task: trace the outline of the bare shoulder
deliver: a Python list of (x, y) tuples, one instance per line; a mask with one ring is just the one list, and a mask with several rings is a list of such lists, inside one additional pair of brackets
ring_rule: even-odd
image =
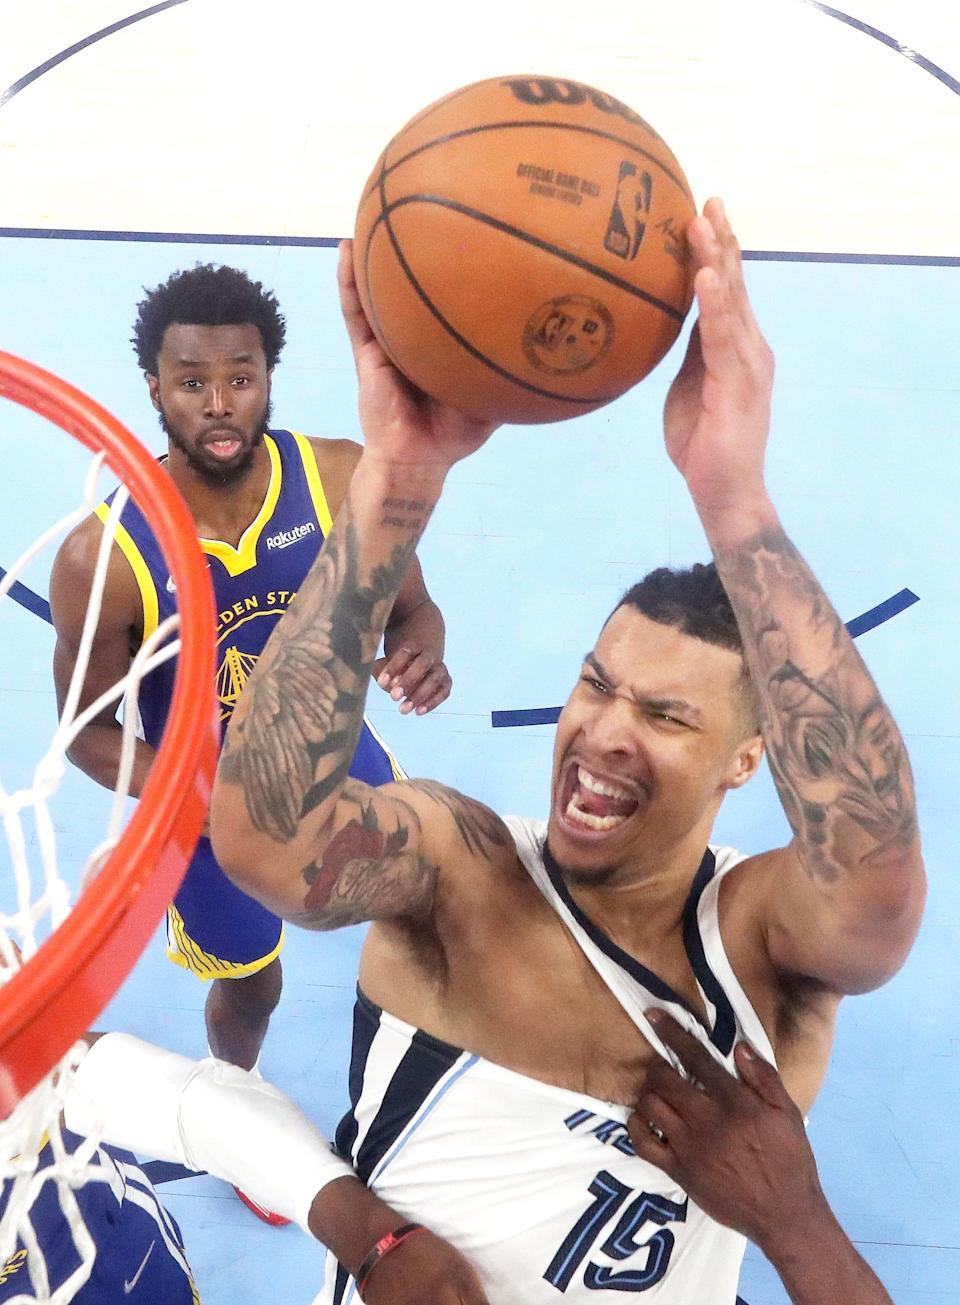
[(485, 804), (435, 780), (423, 779), (409, 779), (396, 786), (421, 808), (422, 816), (437, 826), (437, 845), (451, 857), (476, 856), (488, 861), (499, 862), (505, 854), (510, 861), (516, 856), (513, 839), (503, 819)]
[(808, 1110), (820, 1086), (829, 1055), (839, 997), (827, 985), (799, 971), (792, 972), (775, 964), (771, 935), (778, 918), (777, 899), (790, 893), (790, 881), (799, 868), (791, 845), (743, 859), (723, 876), (718, 906), (723, 947), (735, 975), (770, 1039), (789, 1091), (802, 1109)]
[[(73, 529), (62, 542), (55, 558), (50, 581), (50, 600), (54, 625), (58, 629), (84, 617), (103, 537), (103, 523), (92, 513)], [(115, 543), (110, 551), (101, 606), (101, 623), (120, 628), (131, 627), (142, 620), (139, 592), (132, 570)]]
[(770, 959), (769, 934), (771, 923), (771, 901), (786, 890), (790, 878), (795, 871), (792, 848), (789, 846), (742, 858), (723, 875), (718, 904), (719, 917), (724, 947), (735, 971), (742, 982), (748, 977), (754, 986), (758, 981), (769, 991), (778, 991), (780, 978)]
[(347, 439), (332, 439), (310, 436), (309, 440), (328, 502), (331, 515), (335, 517), (344, 498), (352, 475), (362, 452), (362, 446), (357, 442)]

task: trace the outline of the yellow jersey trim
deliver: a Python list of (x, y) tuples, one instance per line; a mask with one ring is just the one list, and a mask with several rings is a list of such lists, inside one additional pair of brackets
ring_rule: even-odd
[(315, 453), (308, 437), (299, 432), (291, 431), (299, 450), (309, 490), (321, 530), (326, 539), (332, 526), (332, 517), (317, 465)]
[(203, 950), (188, 934), (182, 917), (174, 905), (170, 904), (167, 910), (167, 958), (202, 980), (229, 979), (245, 977), (266, 968), (279, 954), (285, 942), (285, 930), (283, 926), (276, 946), (267, 955), (245, 963), (225, 961)]
[[(158, 598), (154, 580), (145, 561), (132, 537), (123, 525), (117, 520), (114, 539), (130, 566), (138, 585), (143, 611), (143, 642), (147, 640), (157, 628), (159, 611)], [(93, 510), (103, 524), (107, 525), (110, 510), (107, 504), (101, 504)]]
[(276, 443), (269, 435), (264, 435), (264, 443), (271, 462), (271, 474), (264, 500), (257, 515), (242, 535), (238, 546), (234, 547), (224, 541), (200, 538), (199, 543), (205, 553), (218, 559), (231, 577), (235, 577), (253, 568), (256, 562), (256, 552), (261, 534), (273, 514), (280, 494), (282, 473), (281, 459)]

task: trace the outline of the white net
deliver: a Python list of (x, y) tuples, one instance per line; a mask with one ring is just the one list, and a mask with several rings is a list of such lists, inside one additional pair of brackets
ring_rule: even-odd
[[(8, 789), (0, 771), (0, 804), (12, 890), (0, 909), (0, 984), (6, 984), (21, 967), (30, 965), (40, 947), (66, 919), (77, 896), (90, 886), (116, 846), (125, 823), (137, 734), (137, 698), (141, 680), (155, 667), (178, 654), (177, 615), (161, 623), (136, 654), (126, 675), (106, 693), (80, 710), (117, 524), (129, 496), (123, 485), (113, 497), (100, 542), (78, 653), (59, 721), (48, 747), (37, 760), (29, 784)], [(86, 1046), (78, 1042), (0, 1125), (0, 1287), (15, 1279), (18, 1291), (10, 1302), (70, 1302), (90, 1276), (96, 1251), (78, 1195), (87, 1184), (115, 1181), (113, 1168), (100, 1165), (97, 1136), (73, 1145), (61, 1127), (60, 1116), (73, 1074)], [(58, 854), (58, 824), (51, 806), (67, 770), (66, 751), (89, 722), (122, 699), (122, 743), (118, 778), (103, 834), (84, 855), (79, 880), (72, 889), (62, 874)], [(106, 497), (100, 487), (105, 455), (97, 454), (89, 462), (79, 506), (42, 533), (0, 580), (0, 630), (8, 597), (31, 565), (93, 511)], [(56, 1272), (51, 1266), (47, 1252), (49, 1240), (59, 1240)], [(73, 1248), (65, 1257), (61, 1243), (67, 1227)], [(0, 765), (11, 756), (6, 747)]]

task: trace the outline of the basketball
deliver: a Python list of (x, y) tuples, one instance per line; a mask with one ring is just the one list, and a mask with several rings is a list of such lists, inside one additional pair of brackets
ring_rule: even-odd
[(694, 270), (684, 234), (696, 207), (683, 171), (665, 142), (637, 113), (610, 95), (579, 82), (528, 75), (487, 79), (455, 91), (419, 112), (385, 147), (364, 189), (355, 223), (354, 266), (360, 298), (372, 328), (391, 359), (416, 387), (477, 419), (514, 423), (551, 422), (587, 413), (624, 393), (652, 370), (674, 343), (691, 303)]

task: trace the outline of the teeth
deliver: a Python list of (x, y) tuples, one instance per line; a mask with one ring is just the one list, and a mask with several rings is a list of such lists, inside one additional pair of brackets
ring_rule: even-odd
[(595, 830), (609, 830), (624, 822), (628, 817), (620, 815), (610, 815), (602, 817), (590, 812), (582, 810), (576, 803), (575, 798), (571, 798), (567, 806), (565, 814), (569, 819)]
[(630, 799), (634, 796), (627, 790), (606, 781), (602, 781), (592, 775), (582, 767), (578, 767), (578, 779), (580, 784), (589, 791), (601, 796), (617, 799)]

